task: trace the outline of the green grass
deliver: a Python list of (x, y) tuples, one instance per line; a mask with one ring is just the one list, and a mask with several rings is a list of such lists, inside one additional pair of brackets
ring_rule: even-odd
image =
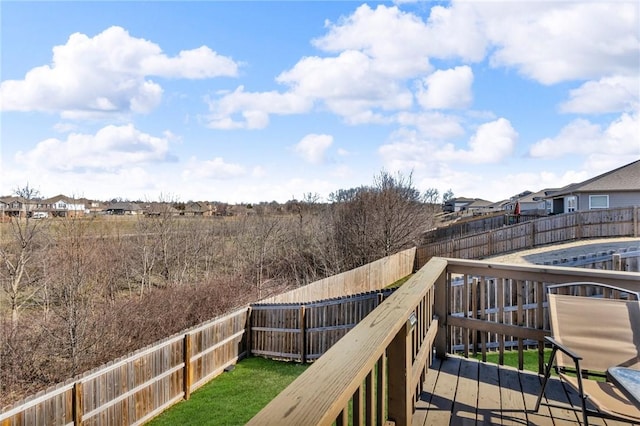
[(288, 362), (281, 362), (255, 357), (251, 357), (238, 363), (233, 371), (224, 373), (208, 383), (193, 393), (188, 401), (184, 401), (172, 407), (147, 424), (153, 426), (194, 425), (244, 425), (308, 367), (304, 365)]
[[(523, 369), (529, 371), (538, 372), (538, 349), (533, 350), (527, 350), (523, 351)], [(518, 366), (518, 352), (514, 350), (515, 351), (504, 351), (504, 365), (511, 366), (517, 368)], [(486, 358), (487, 362), (498, 364), (499, 358), (499, 352), (487, 352)], [(545, 366), (551, 354), (551, 349), (545, 349)], [(481, 361), (483, 355), (480, 353), (470, 356)]]

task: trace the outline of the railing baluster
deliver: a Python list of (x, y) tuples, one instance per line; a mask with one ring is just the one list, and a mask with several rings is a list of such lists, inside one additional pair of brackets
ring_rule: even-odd
[(369, 372), (365, 380), (365, 395), (366, 399), (365, 408), (365, 423), (368, 425), (373, 425), (375, 417), (374, 413), (375, 411), (375, 404), (374, 381), (374, 375), (375, 367), (373, 371)]
[(353, 426), (361, 426), (364, 424), (362, 414), (364, 397), (363, 399), (362, 385), (356, 391), (353, 396), (352, 423)]

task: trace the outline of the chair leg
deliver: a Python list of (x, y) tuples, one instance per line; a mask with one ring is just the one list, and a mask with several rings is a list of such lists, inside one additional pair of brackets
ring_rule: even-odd
[(581, 401), (581, 405), (583, 418), (583, 422), (585, 426), (588, 426), (588, 422), (587, 407), (586, 403), (588, 397), (585, 395), (582, 380), (582, 371), (580, 365), (580, 361), (576, 359), (576, 373), (578, 384), (579, 392), (579, 396)]
[(548, 380), (550, 377), (551, 371), (557, 350), (557, 347), (554, 346), (546, 369), (540, 393), (538, 396), (534, 411), (537, 412), (540, 406)]
[(588, 417), (587, 412), (586, 401), (587, 397), (583, 395), (580, 395), (582, 408), (583, 422), (584, 426), (588, 426)]

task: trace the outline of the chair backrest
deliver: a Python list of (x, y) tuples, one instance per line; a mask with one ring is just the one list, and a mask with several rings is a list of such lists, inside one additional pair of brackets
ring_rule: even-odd
[[(620, 300), (603, 298), (550, 294), (548, 296), (549, 306), (549, 315), (552, 333), (555, 339), (582, 357), (581, 368), (593, 371), (603, 371), (612, 366), (623, 366), (640, 369), (640, 301)], [(559, 366), (573, 366), (573, 360), (559, 352), (557, 360)]]

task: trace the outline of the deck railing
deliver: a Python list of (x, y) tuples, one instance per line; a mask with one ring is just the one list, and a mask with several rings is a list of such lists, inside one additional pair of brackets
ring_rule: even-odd
[[(546, 307), (546, 285), (582, 281), (600, 282), (640, 292), (640, 275), (635, 273), (546, 266), (521, 266), (468, 260), (433, 258), (399, 289), (320, 358), (250, 421), (252, 425), (307, 424), (311, 425), (386, 424), (406, 425), (411, 423), (415, 402), (420, 395), (424, 379), (434, 354), (441, 357), (457, 349), (463, 352), (478, 351), (484, 357), (489, 350), (497, 350), (501, 355), (512, 348), (518, 351), (521, 370), (524, 347), (537, 345), (541, 353), (544, 336), (549, 334)], [(462, 285), (452, 286), (462, 278)], [(451, 297), (458, 290), (461, 297)], [(540, 355), (539, 368), (544, 359)]]

